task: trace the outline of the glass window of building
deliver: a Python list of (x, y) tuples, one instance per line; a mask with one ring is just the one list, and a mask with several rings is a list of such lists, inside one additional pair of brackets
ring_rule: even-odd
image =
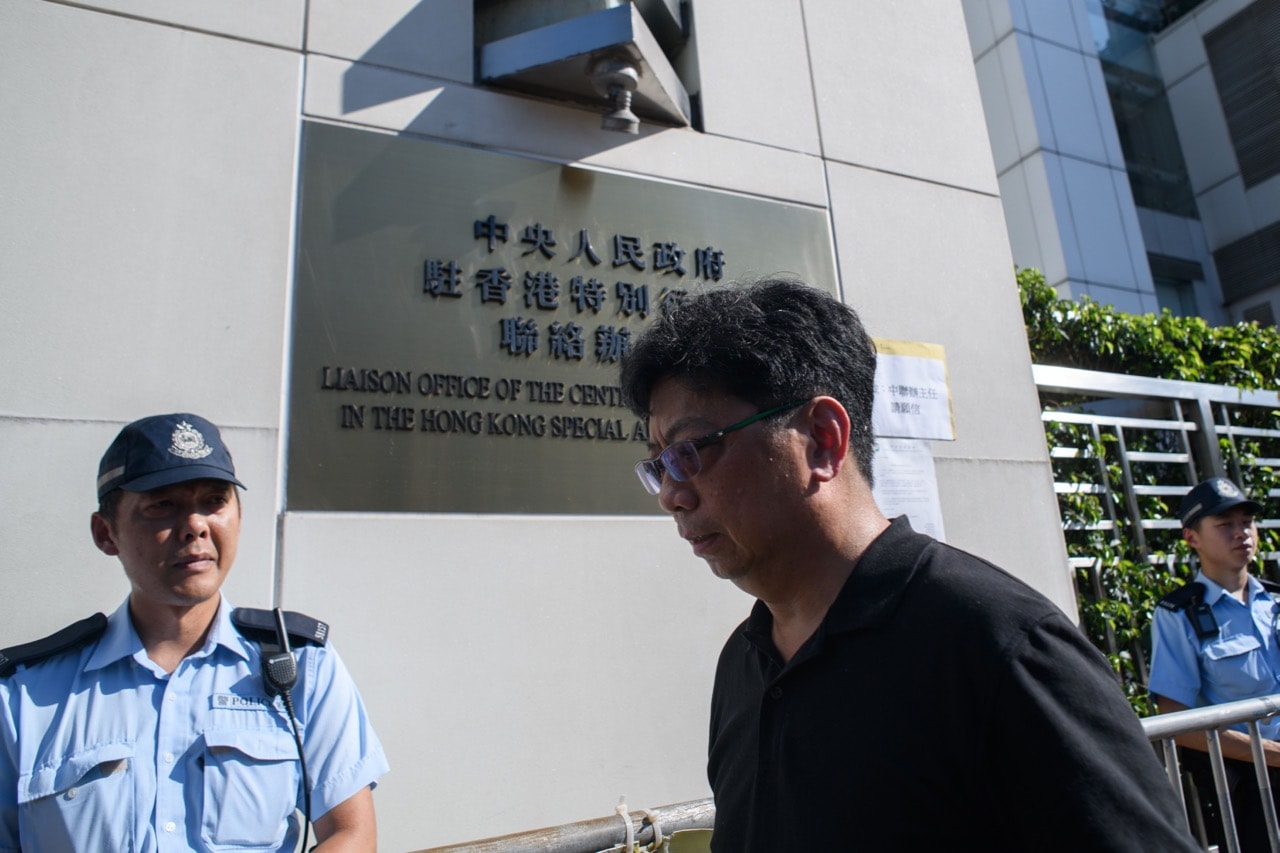
[(1139, 206), (1192, 218), (1197, 217), (1195, 201), (1165, 90), (1151, 46), (1151, 37), (1200, 3), (1196, 2), (1157, 2), (1153, 0), (1089, 0), (1088, 6), (1092, 28), (1135, 202)]

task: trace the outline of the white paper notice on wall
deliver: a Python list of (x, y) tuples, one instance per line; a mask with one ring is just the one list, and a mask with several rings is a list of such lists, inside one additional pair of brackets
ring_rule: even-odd
[(943, 522), (934, 465), (930, 447), (926, 440), (879, 438), (876, 443), (873, 465), (874, 479), (873, 494), (882, 512), (889, 518), (906, 515), (913, 529), (945, 542)]
[(873, 416), (873, 433), (878, 437), (918, 438), (954, 441), (955, 435), (945, 356), (943, 346), (935, 344), (875, 339), (878, 351)]

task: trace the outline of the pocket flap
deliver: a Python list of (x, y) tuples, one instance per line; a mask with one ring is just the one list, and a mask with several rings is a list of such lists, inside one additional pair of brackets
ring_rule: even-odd
[(204, 735), (205, 745), (212, 751), (231, 749), (256, 759), (269, 761), (293, 759), (297, 759), (297, 747), (291, 736), (279, 729), (212, 729), (206, 731)]
[(19, 781), (18, 802), (25, 803), (69, 789), (100, 765), (118, 765), (121, 769), (134, 755), (133, 743), (114, 742), (92, 746), (52, 762), (45, 761), (29, 774), (24, 774)]
[(1212, 660), (1219, 660), (1252, 652), (1261, 648), (1261, 642), (1253, 635), (1238, 635), (1219, 642), (1207, 645), (1204, 650), (1207, 657)]

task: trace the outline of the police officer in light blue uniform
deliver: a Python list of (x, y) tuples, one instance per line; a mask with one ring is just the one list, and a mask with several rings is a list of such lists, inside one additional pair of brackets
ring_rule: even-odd
[[(1178, 508), (1184, 540), (1198, 554), (1201, 569), (1193, 581), (1164, 597), (1154, 613), (1152, 627), (1153, 649), (1149, 689), (1163, 713), (1280, 693), (1280, 606), (1276, 602), (1280, 587), (1248, 573), (1259, 547), (1255, 516), (1263, 509), (1226, 478), (1211, 478), (1192, 488)], [(1253, 760), (1245, 724), (1240, 724), (1221, 734), (1221, 745), (1235, 783), (1232, 801), (1244, 849), (1269, 849), (1252, 767), (1233, 763)], [(1208, 746), (1203, 734), (1179, 737), (1178, 743), (1195, 753), (1184, 753), (1203, 794), (1212, 792), (1203, 755)], [(1280, 769), (1280, 717), (1258, 721), (1268, 766)]]
[(121, 561), (130, 584), (129, 598), (108, 618), (97, 614), (42, 640), (0, 651), (0, 851), (294, 850), (313, 828), (320, 849), (375, 850), (377, 834), (371, 788), (389, 767), (355, 685), (328, 639), (327, 625), (299, 614), (231, 608), (220, 589), (236, 555), (241, 512), (234, 465), (215, 425), (194, 414), (146, 417), (123, 428), (101, 461), (98, 484), (99, 506), (90, 523), (96, 546)]

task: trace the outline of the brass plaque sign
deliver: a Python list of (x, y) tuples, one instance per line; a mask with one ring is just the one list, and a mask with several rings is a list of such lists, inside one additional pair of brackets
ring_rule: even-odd
[(287, 462), (287, 506), (292, 510), (334, 510), (546, 514), (649, 514), (661, 511), (635, 478), (633, 464), (646, 455), (647, 426), (622, 407), (617, 381), (618, 362), (644, 324), (690, 293), (749, 277), (785, 271), (834, 289), (834, 256), (825, 210), (320, 123), (305, 123), (292, 321)]

